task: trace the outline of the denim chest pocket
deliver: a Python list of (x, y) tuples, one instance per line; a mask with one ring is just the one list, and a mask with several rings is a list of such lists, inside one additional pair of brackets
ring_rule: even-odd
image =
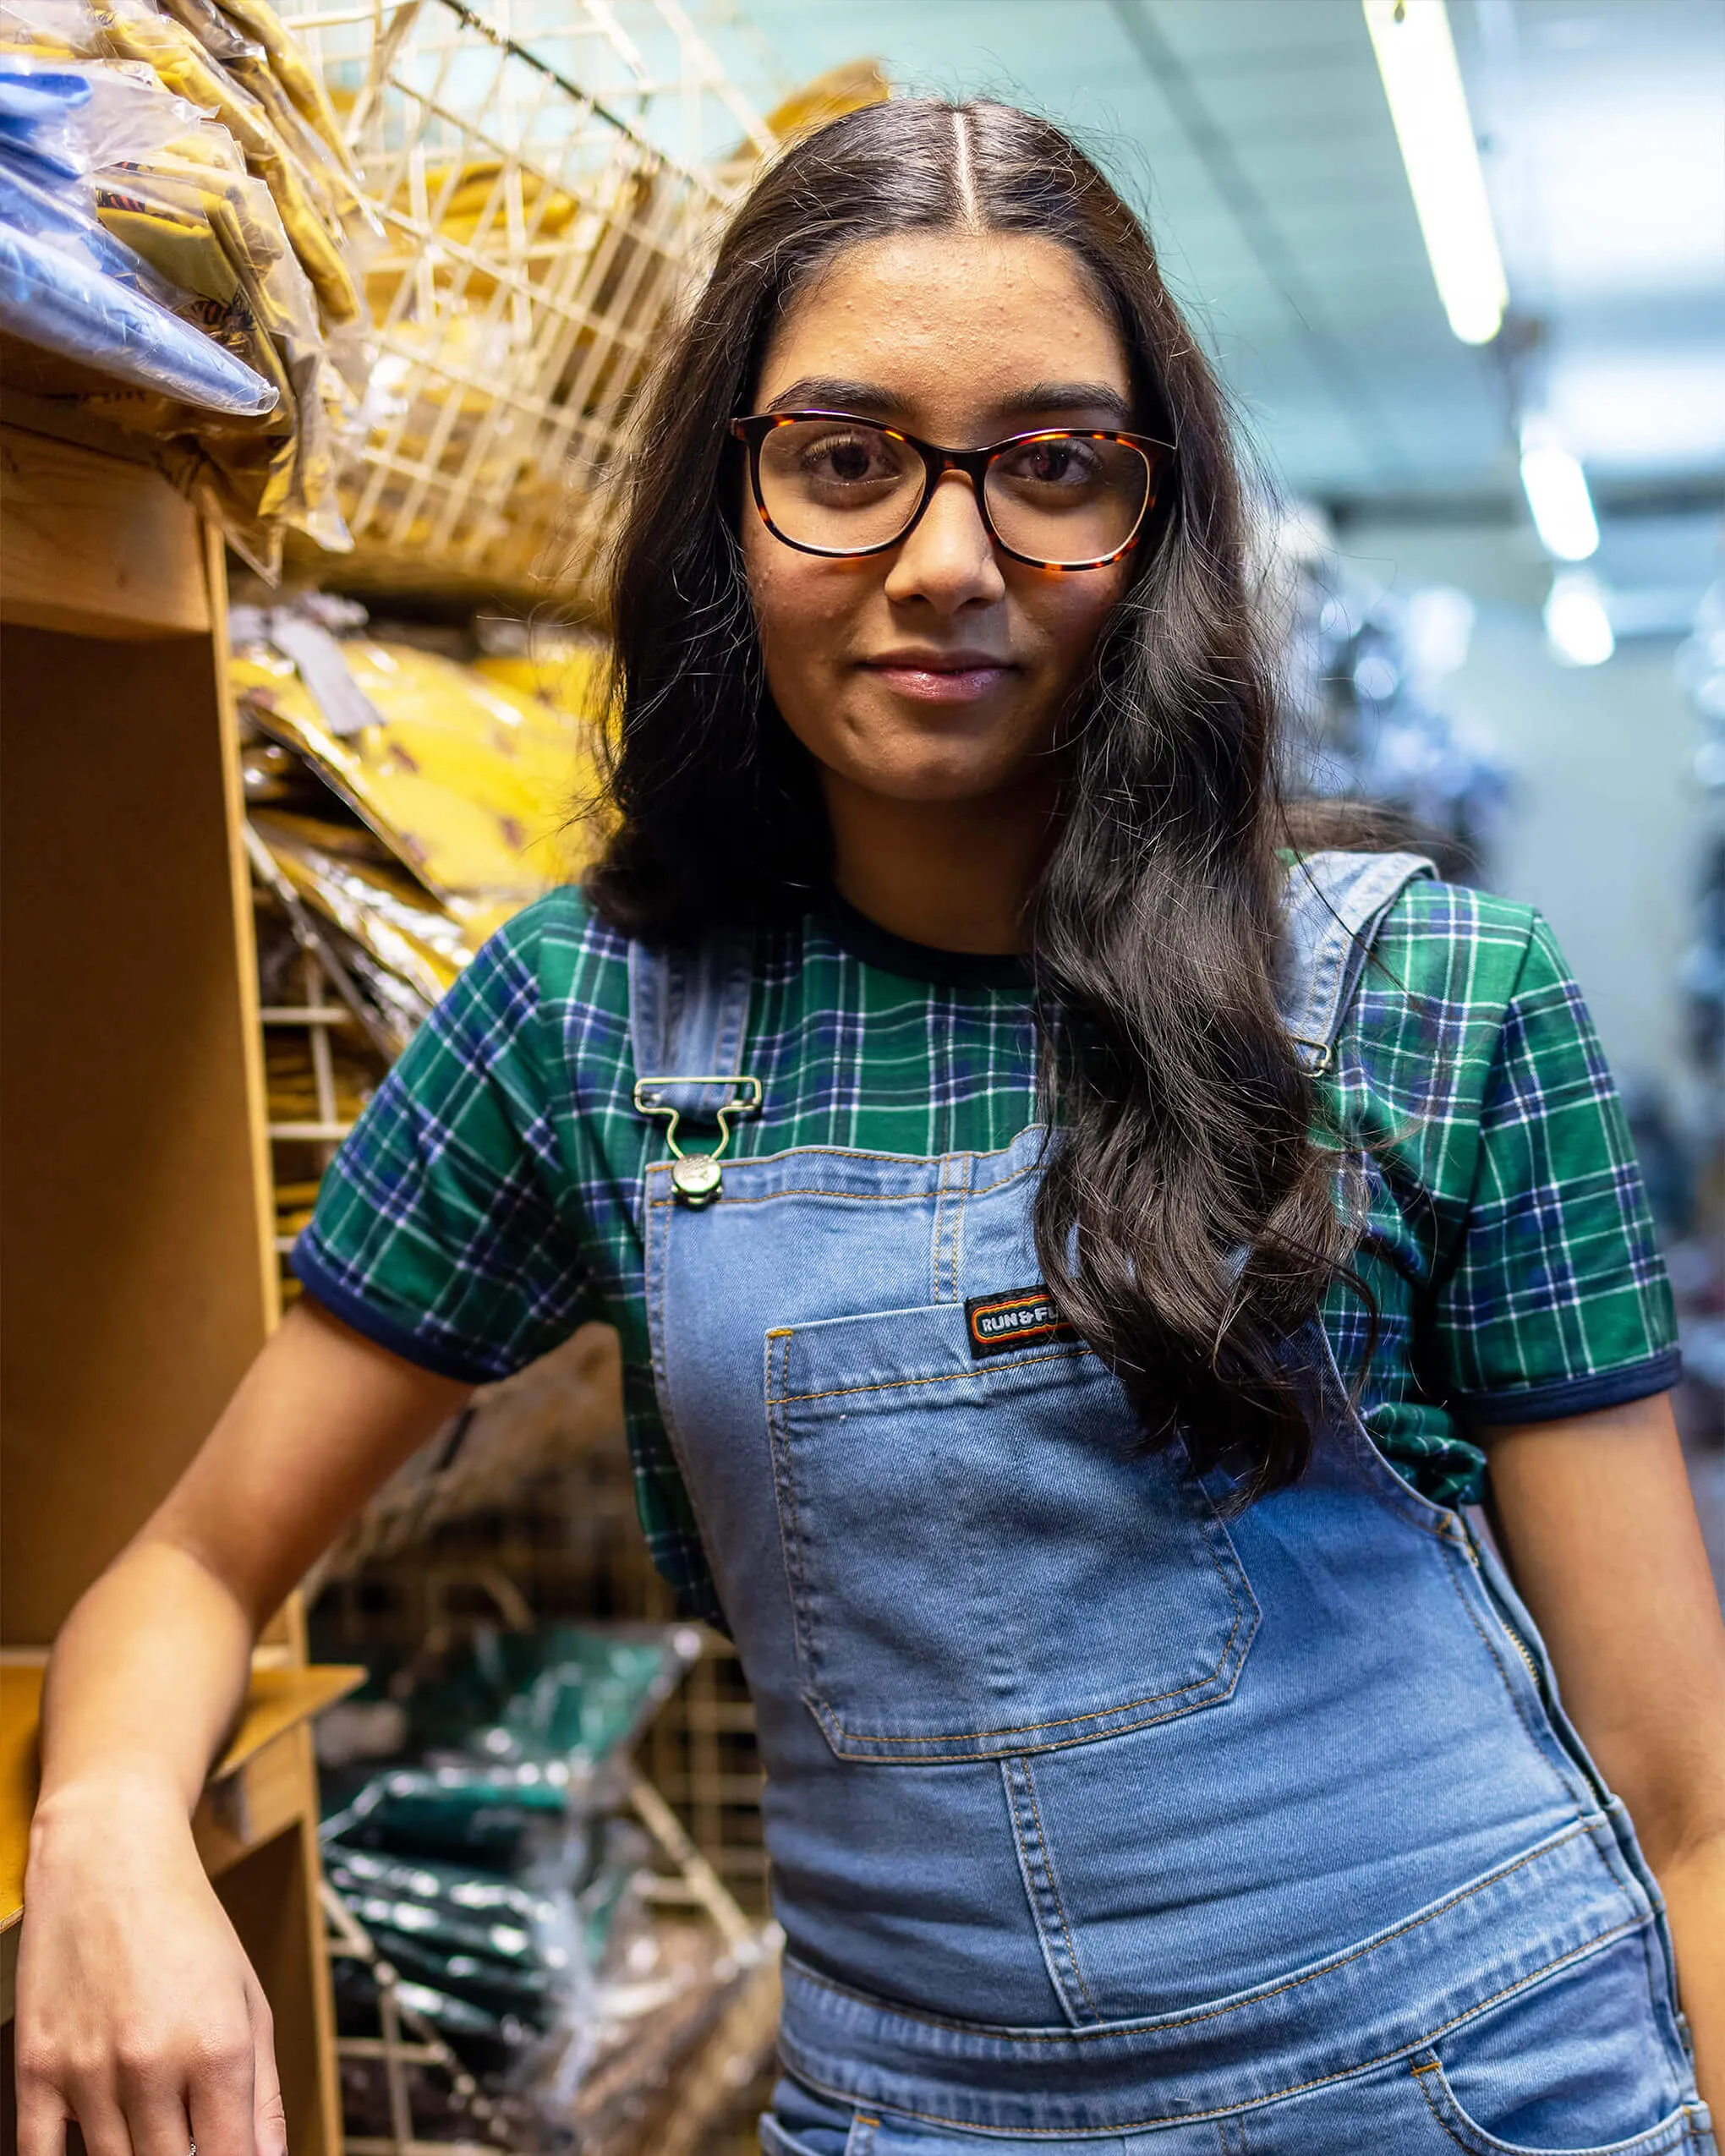
[(766, 1407), (780, 1524), (804, 1695), (835, 1754), (850, 1759), (927, 1763), (1010, 1756), (1098, 1740), (1216, 1705), (1233, 1692), (1260, 1616), (1227, 1529), (1176, 1448), (1149, 1453), (1116, 1379), (1080, 1343), (1060, 1341), (973, 1360), (961, 1306), (943, 1305), (769, 1329), (766, 1335)]

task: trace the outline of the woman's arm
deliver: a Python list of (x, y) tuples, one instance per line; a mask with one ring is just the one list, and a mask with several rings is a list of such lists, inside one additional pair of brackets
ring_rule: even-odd
[(252, 1644), (266, 1620), (367, 1495), (463, 1402), (469, 1387), (420, 1369), (356, 1334), (314, 1304), (301, 1304), (282, 1322), (181, 1480), (136, 1538), (78, 1603), (54, 1647), (44, 1699), (41, 1792), (32, 1830), (18, 1984), (17, 2060), (19, 2156), (62, 2156), (66, 2118), (77, 2117), (90, 2156), (180, 2156), (194, 2138), (200, 2156), (280, 2156), (285, 2147), (267, 2011), (253, 1973), (195, 1855), (189, 1818), (244, 1692)]
[(1491, 1488), (1511, 1571), (1548, 1647), (1567, 1711), (1607, 1781), (1623, 1799), (1668, 1902), (1684, 2008), (1695, 2038), (1700, 2086), (1717, 2119), (1725, 2119), (1725, 1629), (1667, 1395), (1547, 1424), (1510, 1426), (1488, 1432)]

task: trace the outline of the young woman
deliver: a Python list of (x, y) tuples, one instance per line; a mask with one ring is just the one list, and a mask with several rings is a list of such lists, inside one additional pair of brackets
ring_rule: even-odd
[[(999, 105), (909, 101), (852, 115), (785, 156), (741, 210), (652, 398), (615, 583), (622, 721), (609, 844), (589, 884), (533, 906), (489, 945), (406, 1055), (335, 1166), (296, 1261), (307, 1289), (162, 1511), (74, 1613), (53, 1661), (19, 1995), (24, 2156), (56, 2156), (69, 2116), (96, 2156), (277, 2156), (282, 2144), (265, 2006), (194, 1858), (186, 1816), (243, 1685), (254, 1632), (347, 1513), (464, 1395), (601, 1313), (621, 1327), (643, 1523), (669, 1577), (738, 1641), (758, 1705), (776, 1904), (788, 1938), (783, 2082), (762, 2134), (774, 2156), (1108, 2148), (1170, 2156), (1712, 2147), (1698, 2084), (1725, 2099), (1725, 1644), (1670, 1422), (1672, 1314), (1623, 1125), (1585, 1014), (1544, 925), (1526, 909), (1438, 883), (1416, 856), (1296, 851), (1278, 806), (1273, 698), (1247, 606), (1240, 503), (1218, 392), (1133, 216), (1065, 137)], [(1487, 1495), (1510, 1573), (1466, 1509)]]

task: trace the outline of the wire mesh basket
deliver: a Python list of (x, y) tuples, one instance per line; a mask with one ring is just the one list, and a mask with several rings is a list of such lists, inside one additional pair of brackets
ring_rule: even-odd
[(363, 587), (512, 594), (588, 602), (604, 524), (604, 490), (666, 312), (704, 261), (728, 200), (772, 139), (674, 0), (490, 0), (484, 14), (458, 0), (403, 0), (392, 7), (345, 3), (288, 10), (320, 63), (382, 234), (364, 270), (373, 328), (342, 504), (356, 545), (342, 581)]

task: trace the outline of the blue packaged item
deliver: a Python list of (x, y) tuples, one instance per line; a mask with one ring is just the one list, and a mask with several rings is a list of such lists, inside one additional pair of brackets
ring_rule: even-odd
[(91, 92), (88, 79), (74, 72), (20, 68), (15, 62), (0, 65), (0, 127), (10, 131), (35, 129), (44, 123), (61, 120), (66, 109), (88, 103)]
[(61, 178), (75, 178), (109, 163), (151, 154), (202, 118), (200, 108), (153, 80), (144, 80), (99, 62), (60, 62), (0, 52), (0, 145), (32, 159)]
[(83, 167), (68, 142), (68, 114), (90, 101), (90, 89), (87, 79), (74, 74), (23, 73), (10, 66), (0, 69), (0, 142), (30, 154), (52, 171), (67, 177), (76, 177)]
[(279, 401), (277, 389), (203, 333), (183, 322), (147, 293), (97, 268), (71, 249), (0, 221), (0, 316), (13, 336), (88, 364), (135, 386), (151, 389), (192, 406), (231, 416), (257, 417), (271, 413)]
[(172, 288), (134, 251), (108, 233), (79, 199), (83, 183), (50, 185), (33, 174), (0, 143), (0, 224), (80, 255), (90, 266), (133, 290), (170, 304)]

